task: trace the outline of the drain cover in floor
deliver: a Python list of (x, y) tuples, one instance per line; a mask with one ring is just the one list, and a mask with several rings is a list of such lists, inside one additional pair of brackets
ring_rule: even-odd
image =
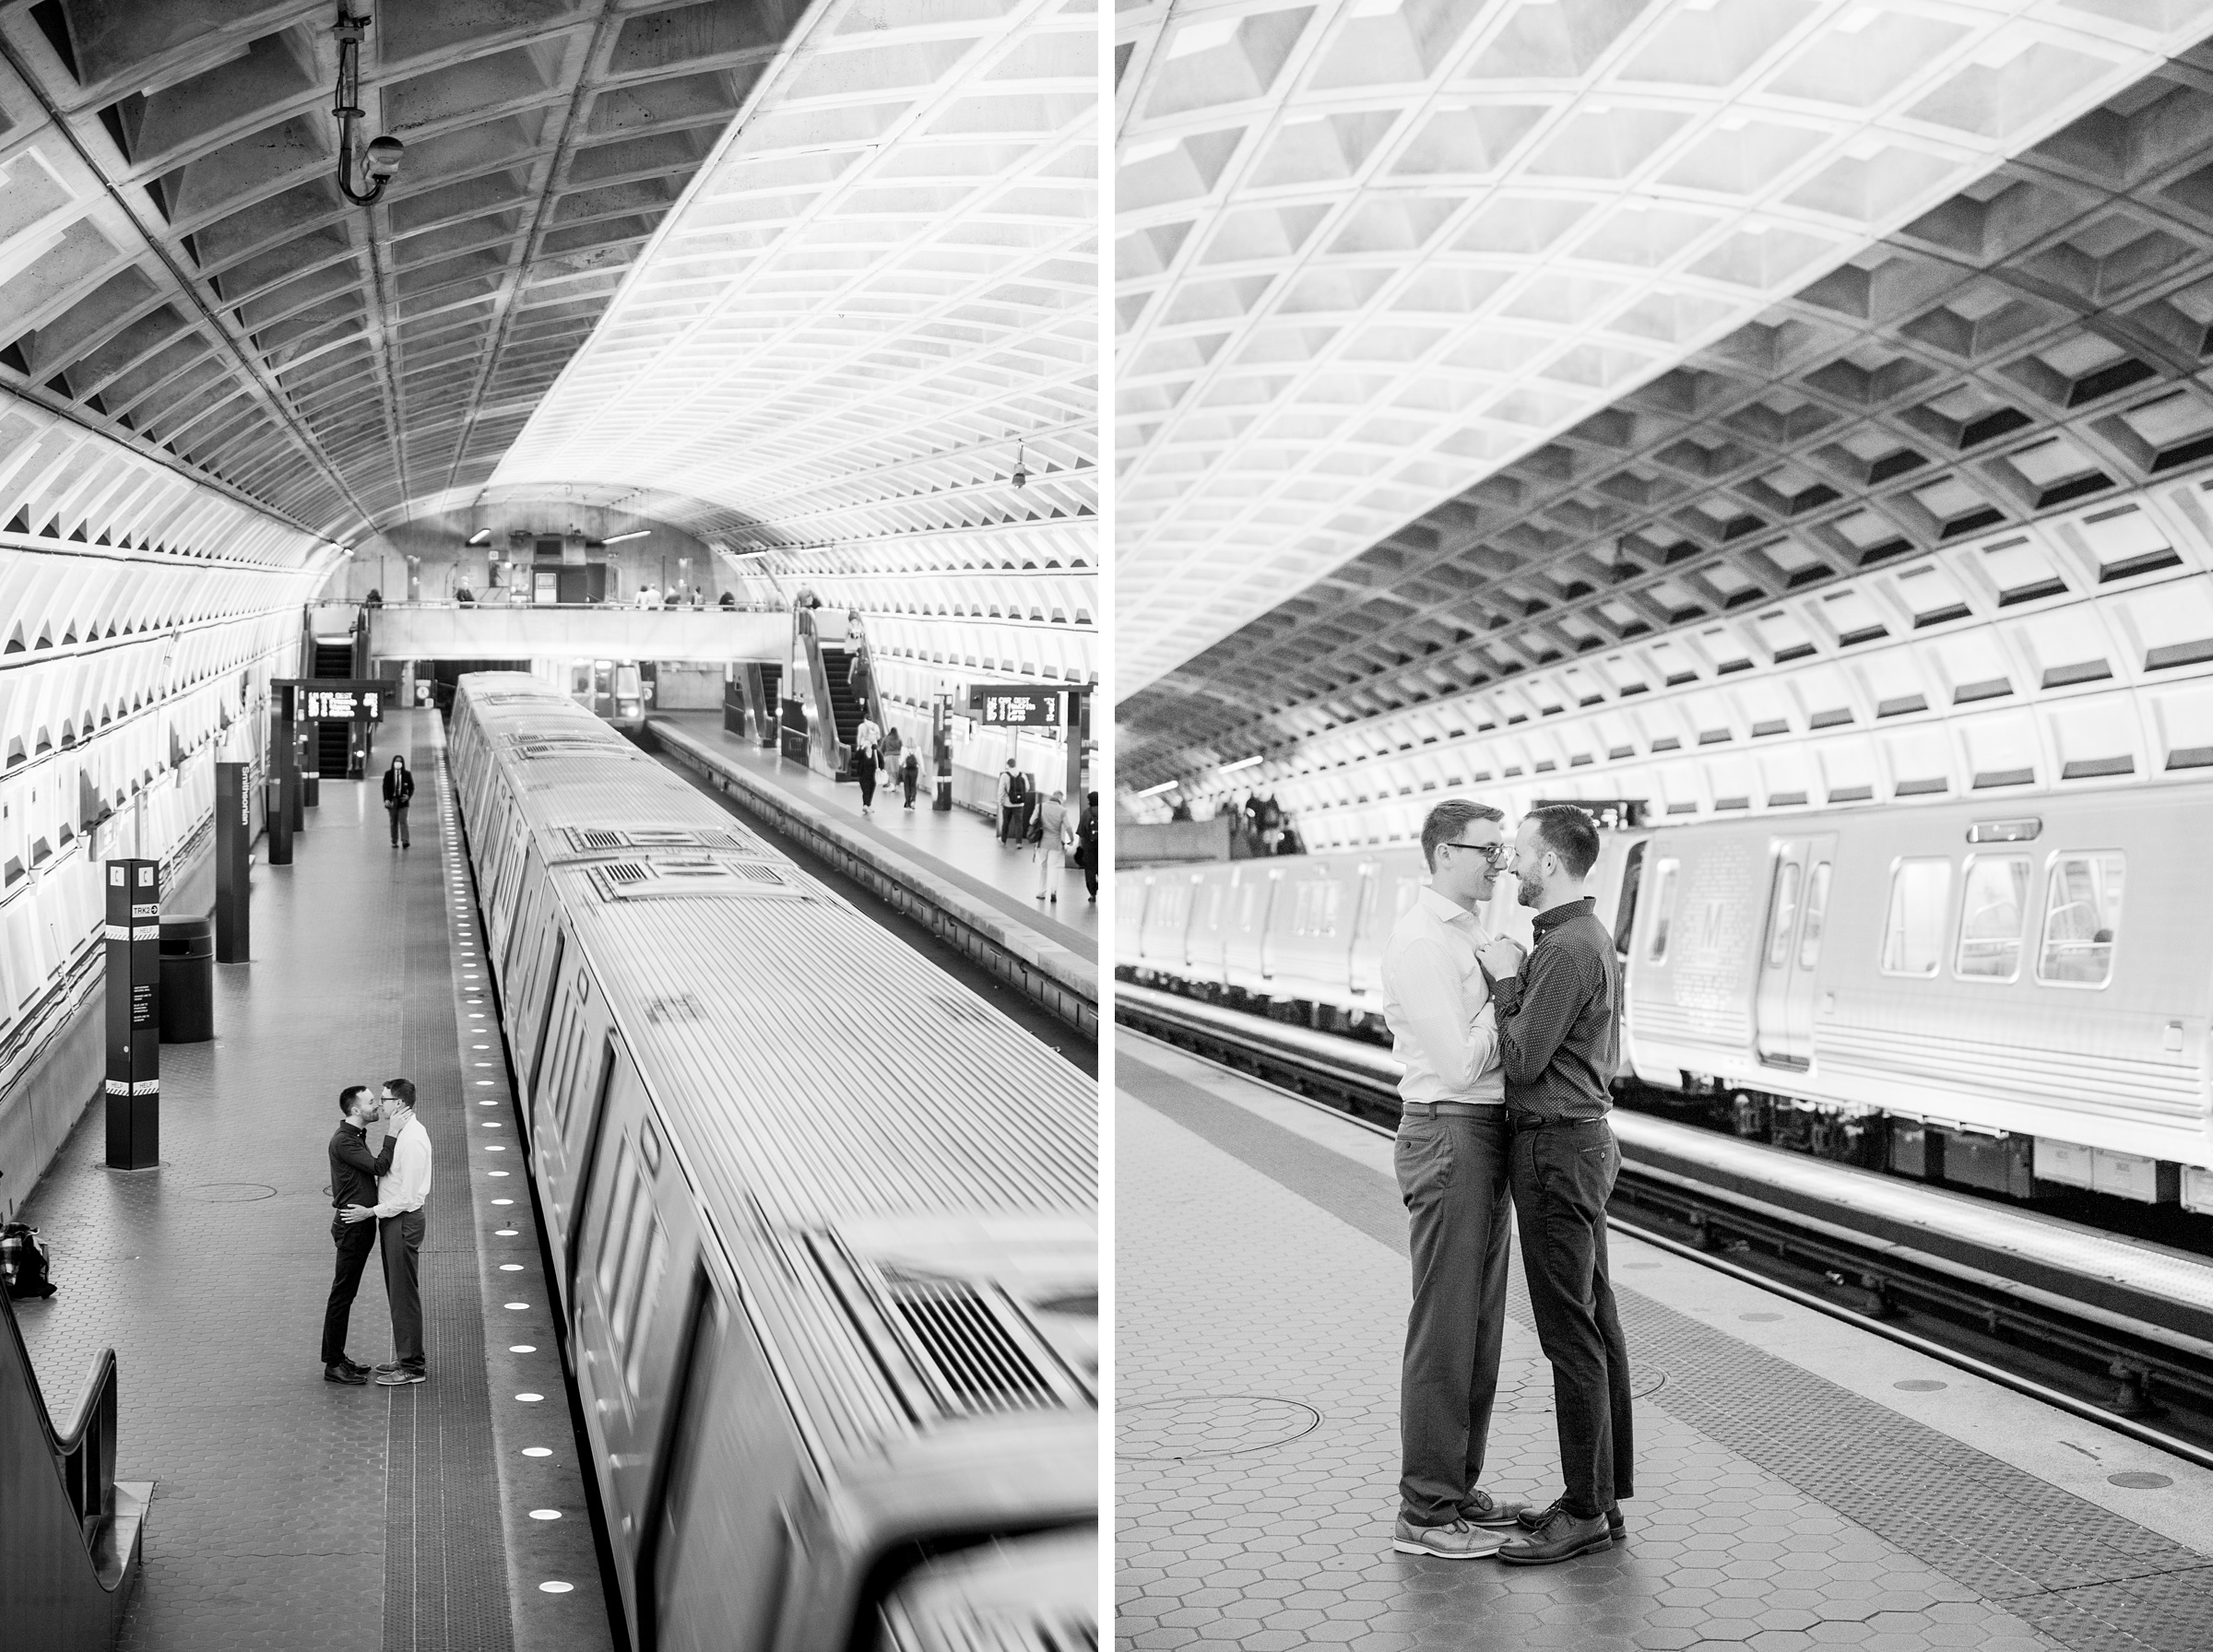
[(1630, 1384), (1632, 1395), (1639, 1398), (1646, 1397), (1658, 1390), (1666, 1381), (1666, 1372), (1655, 1366), (1638, 1364), (1632, 1360), (1630, 1373)]
[(1168, 1461), (1254, 1450), (1283, 1444), (1313, 1429), (1320, 1422), (1320, 1413), (1304, 1404), (1269, 1398), (1243, 1396), (1198, 1396), (1120, 1407), (1116, 1421), (1118, 1457)]
[(251, 1183), (218, 1183), (204, 1185), (194, 1190), (194, 1196), (204, 1202), (247, 1202), (272, 1198), (275, 1191), (273, 1186)]

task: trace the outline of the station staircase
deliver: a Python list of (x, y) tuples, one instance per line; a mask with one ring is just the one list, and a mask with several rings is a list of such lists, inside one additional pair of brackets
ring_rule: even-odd
[(115, 1645), (127, 1597), (140, 1568), (142, 1529), (153, 1490), (151, 1482), (118, 1482), (113, 1479), (118, 1410), (117, 1369), (112, 1349), (103, 1350), (94, 1362), (74, 1408), (57, 1425), (47, 1406), (9, 1299), (0, 1293), (0, 1644), (49, 1652), (102, 1652)]

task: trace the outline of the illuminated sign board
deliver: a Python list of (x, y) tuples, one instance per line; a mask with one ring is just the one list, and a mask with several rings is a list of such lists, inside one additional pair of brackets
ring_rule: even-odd
[(380, 679), (279, 679), (273, 687), (292, 691), (295, 716), (302, 720), (334, 720), (375, 723), (381, 721), (382, 712), (396, 692), (396, 683)]
[(1057, 727), (1061, 720), (1061, 696), (1064, 690), (1023, 687), (1007, 689), (977, 687), (971, 690), (971, 710), (976, 713), (985, 726)]

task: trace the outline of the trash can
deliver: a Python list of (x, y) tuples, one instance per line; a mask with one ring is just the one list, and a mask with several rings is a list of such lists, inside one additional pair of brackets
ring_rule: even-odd
[(207, 917), (163, 920), (160, 926), (160, 1038), (163, 1044), (207, 1042), (213, 1038), (213, 969), (215, 946), (213, 926)]
[(303, 808), (319, 807), (319, 787), (320, 774), (318, 771), (308, 771), (303, 773), (302, 778)]

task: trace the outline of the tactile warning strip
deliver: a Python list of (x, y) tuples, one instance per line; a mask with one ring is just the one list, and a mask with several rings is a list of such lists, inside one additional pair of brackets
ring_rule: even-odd
[(1632, 1349), (1671, 1374), (1653, 1401), (1765, 1469), (2018, 1614), (2065, 1645), (2096, 1652), (2120, 1644), (2195, 1652), (2213, 1644), (2213, 1560), (1806, 1371), (1762, 1352), (1625, 1288), (1617, 1292)]

